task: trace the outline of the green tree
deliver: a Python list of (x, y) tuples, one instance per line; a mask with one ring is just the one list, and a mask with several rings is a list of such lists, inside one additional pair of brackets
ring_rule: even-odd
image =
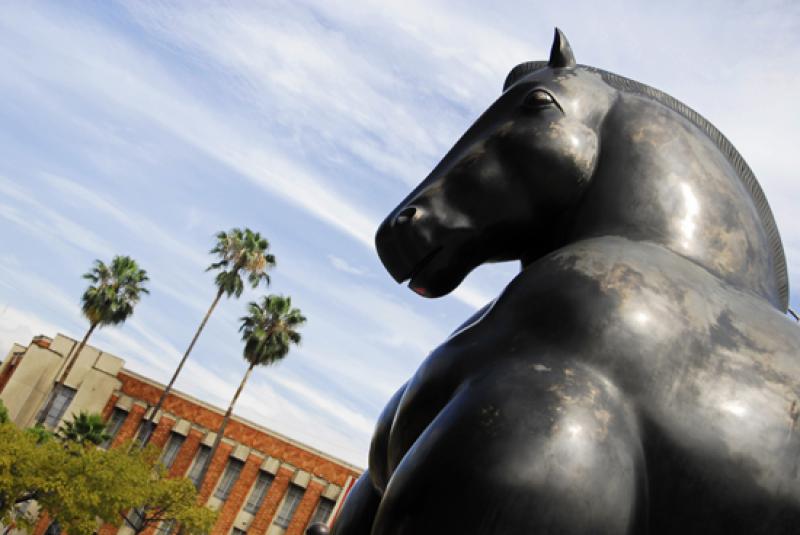
[(64, 422), (58, 432), (59, 438), (85, 446), (90, 444), (98, 446), (111, 437), (105, 431), (106, 425), (100, 414), (94, 413), (90, 414), (85, 411), (81, 411), (78, 415), (74, 415), (71, 421)]
[(256, 366), (267, 366), (282, 360), (288, 353), (292, 344), (300, 344), (301, 336), (297, 330), (306, 320), (300, 310), (291, 306), (291, 298), (277, 295), (270, 295), (262, 298), (261, 303), (251, 302), (248, 306), (248, 315), (240, 318), (241, 323), (240, 330), (244, 344), (243, 357), (249, 365), (227, 409), (209, 455), (197, 480), (197, 489), (201, 488), (209, 467), (223, 437), (235, 404), (252, 372)]
[(0, 402), (0, 424), (6, 423), (10, 421), (7, 409), (4, 405), (1, 399)]
[[(217, 271), (215, 282), (217, 289), (214, 299), (196, 331), (169, 382), (161, 394), (151, 415), (155, 415), (161, 409), (196, 342), (215, 308), (223, 295), (240, 297), (244, 289), (244, 282), (242, 278), (245, 275), (249, 284), (254, 290), (263, 281), (268, 287), (270, 280), (267, 271), (276, 265), (275, 257), (267, 252), (269, 248), (269, 242), (258, 233), (248, 228), (242, 229), (234, 228), (227, 232), (219, 232), (216, 236), (216, 243), (209, 253), (217, 256), (218, 261), (211, 264), (206, 271)], [(146, 438), (142, 441), (142, 445), (147, 444), (152, 433), (152, 422), (149, 422)]]
[(89, 328), (82, 340), (73, 353), (67, 356), (64, 368), (37, 420), (37, 424), (43, 424), (52, 407), (58, 391), (62, 389), (69, 374), (88, 340), (96, 328), (109, 325), (117, 325), (122, 323), (133, 314), (134, 306), (139, 302), (141, 295), (149, 293), (144, 284), (148, 279), (146, 271), (140, 268), (134, 260), (127, 256), (115, 256), (109, 266), (99, 260), (95, 260), (95, 266), (82, 277), (92, 282), (82, 296), (82, 311), (89, 323)]
[(205, 507), (197, 505), (197, 491), (191, 481), (185, 478), (175, 479), (169, 479), (164, 476), (166, 472), (163, 466), (154, 471), (150, 485), (144, 490), (143, 503), (152, 504), (139, 507), (124, 516), (125, 522), (136, 533), (141, 533), (149, 527), (164, 522), (174, 525), (179, 524), (183, 533), (190, 535), (201, 535), (210, 532), (216, 520), (216, 513)]
[(41, 512), (45, 513), (60, 525), (62, 532), (75, 535), (91, 533), (96, 530), (98, 518), (105, 523), (119, 524), (122, 513), (147, 502), (152, 509), (151, 519), (180, 521), (187, 533), (196, 534), (207, 533), (213, 525), (216, 514), (196, 503), (197, 495), (192, 483), (186, 479), (167, 479), (163, 468), (158, 461), (158, 452), (156, 448), (139, 449), (122, 447), (106, 451), (87, 444), (65, 440), (39, 440), (38, 434), (17, 428), (12, 422), (0, 423), (0, 524), (29, 527), (36, 519), (20, 513), (17, 506), (35, 499)]

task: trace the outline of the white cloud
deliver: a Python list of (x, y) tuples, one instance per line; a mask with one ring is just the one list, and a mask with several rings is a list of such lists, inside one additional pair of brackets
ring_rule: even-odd
[(366, 271), (362, 269), (353, 266), (345, 260), (335, 255), (329, 254), (328, 259), (333, 267), (341, 271), (352, 275), (361, 276), (366, 274)]
[[(634, 3), (498, 4), (491, 7), (445, 2), (350, 2), (331, 0), (263, 6), (184, 3), (129, 3), (136, 24), (123, 33), (89, 11), (61, 11), (58, 5), (8, 5), (0, 22), (0, 60), (6, 70), (0, 83), (5, 139), (18, 143), (4, 155), (0, 192), (0, 229), (3, 239), (48, 251), (46, 255), (19, 253), (22, 263), (0, 257), (0, 292), (20, 298), (45, 321), (82, 328), (78, 300), (57, 289), (57, 265), (83, 266), (87, 252), (103, 258), (134, 242), (152, 277), (153, 296), (124, 327), (99, 331), (97, 340), (145, 374), (167, 377), (214, 292), (204, 269), (206, 243), (188, 241), (187, 232), (258, 217), (252, 197), (279, 213), (269, 231), (270, 242), (292, 242), (294, 258), (282, 256), (274, 277), (300, 294), (297, 301), (312, 311), (307, 344), (285, 366), (253, 379), (241, 401), (241, 413), (306, 441), (326, 445), (350, 459), (363, 459), (369, 415), (443, 338), (464, 307), (414, 298), (384, 278), (370, 277), (373, 233), (379, 218), (420, 181), (478, 114), (496, 97), (507, 70), (517, 62), (545, 57), (553, 23), (565, 24), (580, 62), (597, 64), (666, 89), (705, 114), (737, 144), (763, 182), (781, 227), (794, 283), (800, 276), (800, 227), (793, 218), (800, 195), (794, 176), (792, 144), (798, 137), (797, 72), (785, 66), (798, 64), (797, 6), (715, 1), (700, 6), (683, 0), (646, 9)], [(234, 304), (218, 309), (180, 382), (190, 393), (225, 406), (239, 378), (239, 366), (217, 359), (238, 358)], [(511, 275), (511, 269), (482, 268), (452, 295), (473, 309), (484, 305)], [(124, 191), (148, 193), (138, 206), (115, 186), (116, 176), (143, 162), (160, 174)], [(324, 234), (326, 256), (309, 250), (319, 236), (306, 236), (310, 227)], [(41, 143), (26, 159), (11, 153), (32, 139)], [(162, 200), (160, 183), (186, 194)], [(203, 203), (202, 195), (217, 196), (228, 204)], [(204, 178), (191, 183), (200, 167), (213, 167)], [(207, 178), (222, 170), (225, 188)], [(280, 226), (303, 227), (292, 234)], [(609, 19), (619, 31), (607, 33)]]
[(53, 336), (58, 330), (54, 325), (31, 312), (23, 310), (7, 305), (0, 304), (0, 359), (4, 359), (7, 353), (15, 342), (27, 347), (34, 335), (44, 334), (48, 336)]
[(0, 208), (0, 216), (36, 235), (41, 239), (53, 242), (66, 242), (80, 249), (104, 256), (111, 256), (113, 248), (107, 241), (98, 236), (96, 232), (60, 214), (57, 209), (47, 204), (32, 192), (24, 190), (5, 177), (0, 176), (0, 193), (13, 200), (19, 207), (4, 205)]

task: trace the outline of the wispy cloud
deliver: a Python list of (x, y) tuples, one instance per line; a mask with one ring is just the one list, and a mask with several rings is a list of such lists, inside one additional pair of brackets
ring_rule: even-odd
[(341, 271), (352, 275), (361, 276), (366, 274), (366, 271), (353, 266), (345, 260), (337, 256), (333, 255), (328, 255), (328, 259), (333, 267)]
[[(376, 258), (372, 236), (378, 222), (419, 182), (498, 93), (507, 70), (519, 61), (545, 58), (553, 25), (564, 26), (580, 62), (602, 66), (667, 90), (707, 115), (738, 146), (764, 184), (782, 230), (795, 288), (800, 274), (800, 228), (793, 216), (800, 194), (795, 178), (792, 148), (800, 134), (800, 105), (794, 96), (800, 75), (789, 67), (800, 62), (800, 4), (680, 0), (647, 8), (628, 0), (602, 5), (582, 0), (562, 4), (504, 3), (491, 6), (449, 2), (312, 0), (268, 5), (134, 2), (109, 4), (101, 11), (67, 9), (57, 3), (7, 5), (0, 20), (0, 114), (0, 239), (0, 302), (17, 312), (0, 319), (0, 331), (28, 337), (22, 322), (80, 335), (85, 323), (79, 313), (80, 275), (94, 259), (129, 252), (151, 273), (152, 294), (139, 304), (134, 318), (121, 328), (100, 330), (96, 343), (126, 359), (135, 370), (165, 381), (214, 295), (206, 254), (214, 231), (246, 224), (266, 234), (279, 260), (270, 291), (290, 294), (309, 317), (303, 344), (284, 363), (255, 376), (239, 407), (241, 414), (363, 465), (370, 423), (388, 397), (467, 314), (489, 301), (515, 274), (511, 265), (481, 267), (449, 298), (424, 301), (391, 281)], [(268, 290), (263, 288), (220, 303), (179, 383), (188, 393), (225, 405), (243, 370), (237, 320), (245, 302)]]

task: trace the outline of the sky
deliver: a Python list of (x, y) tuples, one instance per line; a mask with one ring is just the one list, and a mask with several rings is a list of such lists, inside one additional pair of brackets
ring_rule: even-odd
[(257, 370), (240, 398), (236, 413), (363, 468), (375, 419), (388, 399), (433, 348), (474, 311), (497, 295), (519, 269), (512, 263), (479, 267), (454, 294), (435, 300), (423, 299), (392, 280), (378, 261), (372, 238), (379, 222), (423, 178), (484, 109), (498, 97), (507, 71), (521, 61), (547, 59), (554, 25), (566, 32), (579, 63), (600, 67), (662, 89), (702, 113), (734, 143), (757, 175), (774, 211), (788, 257), (792, 306), (800, 306), (800, 170), (800, 3), (793, 1), (549, 2), (323, 1), (191, 2), (3, 2), (0, 17), (0, 354), (38, 334), (82, 337), (88, 325), (80, 313), (81, 277), (97, 258), (108, 262), (115, 254), (130, 254), (149, 272), (149, 291), (125, 325), (97, 330), (90, 343), (125, 359), (127, 368), (166, 383), (214, 295), (213, 275), (205, 272), (216, 231), (248, 226), (266, 236), (277, 259), (271, 286), (220, 302), (178, 382), (179, 390), (225, 407), (246, 368), (237, 326), (247, 303), (268, 292), (289, 295), (308, 318), (302, 345), (278, 365)]

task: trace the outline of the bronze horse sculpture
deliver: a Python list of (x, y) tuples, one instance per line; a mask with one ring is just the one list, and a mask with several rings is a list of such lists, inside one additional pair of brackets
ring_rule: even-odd
[(384, 221), (375, 237), (380, 258), (391, 275), (423, 296), (436, 297), (452, 291), (474, 267), (486, 262), (520, 259), (523, 269), (494, 301), (476, 314), (430, 354), (413, 377), (391, 398), (379, 419), (371, 445), (368, 469), (352, 490), (333, 529), (334, 535), (517, 534), (771, 534), (800, 532), (800, 330), (787, 318), (788, 284), (782, 245), (771, 212), (755, 177), (732, 145), (698, 113), (658, 90), (599, 69), (576, 64), (567, 39), (557, 30), (549, 61), (524, 63), (511, 70), (502, 95), (470, 128), (429, 175)]

